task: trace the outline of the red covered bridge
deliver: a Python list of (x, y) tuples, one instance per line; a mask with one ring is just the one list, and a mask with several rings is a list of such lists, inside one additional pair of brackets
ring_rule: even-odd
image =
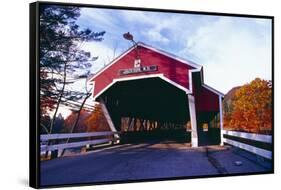
[(112, 131), (121, 131), (125, 134), (122, 138), (129, 138), (128, 134), (134, 134), (133, 137), (137, 134), (145, 134), (153, 139), (179, 137), (178, 139), (190, 141), (193, 147), (200, 145), (213, 144), (218, 144), (222, 143), (221, 132), (223, 128), (222, 115), (222, 102), (223, 94), (205, 84), (203, 80), (203, 67), (192, 62), (142, 43), (137, 43), (98, 72), (89, 80), (93, 87), (93, 94), (94, 100), (100, 103), (106, 118)]

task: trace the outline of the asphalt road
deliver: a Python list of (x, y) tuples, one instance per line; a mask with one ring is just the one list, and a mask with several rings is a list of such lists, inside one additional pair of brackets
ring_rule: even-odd
[[(191, 176), (218, 175), (222, 174), (241, 173), (264, 172), (269, 170), (246, 158), (234, 153), (233, 148), (216, 146), (206, 147), (192, 148), (187, 144), (163, 143), (156, 144), (134, 144), (117, 145), (113, 147), (93, 151), (80, 155), (64, 157), (52, 160), (41, 162), (41, 185), (55, 185), (81, 183), (88, 183), (108, 181), (116, 181), (150, 179)], [(236, 161), (242, 161), (242, 165), (237, 167), (234, 163)]]

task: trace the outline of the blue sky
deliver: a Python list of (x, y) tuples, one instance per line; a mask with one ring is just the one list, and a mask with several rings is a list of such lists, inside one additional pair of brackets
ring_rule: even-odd
[(132, 44), (122, 38), (123, 33), (128, 31), (134, 35), (134, 39), (155, 47), (177, 55), (181, 57), (192, 61), (203, 66), (204, 70), (204, 79), (205, 83), (226, 94), (233, 86), (242, 85), (258, 77), (269, 80), (271, 77), (271, 20), (267, 19), (261, 19), (233, 17), (212, 16), (202, 15), (166, 13), (160, 12), (133, 11), (104, 9), (82, 8), (80, 17), (76, 22), (83, 28), (89, 28), (95, 31), (106, 31), (103, 42), (90, 42), (83, 44), (82, 48), (91, 52), (93, 56), (99, 56), (99, 58), (93, 65), (92, 72), (95, 72), (131, 46)]

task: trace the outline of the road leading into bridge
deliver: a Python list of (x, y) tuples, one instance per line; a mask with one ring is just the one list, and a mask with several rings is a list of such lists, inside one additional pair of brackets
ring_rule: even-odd
[[(175, 177), (213, 175), (233, 173), (265, 172), (269, 170), (244, 157), (240, 156), (234, 152), (233, 148), (228, 146), (222, 147), (218, 146), (191, 148), (189, 144), (170, 143), (166, 143), (130, 144), (118, 145), (104, 149), (96, 150), (77, 156), (70, 156), (41, 162), (41, 185), (54, 185), (80, 183), (91, 183), (95, 182), (128, 180), (151, 179)], [(242, 161), (243, 165), (237, 166), (233, 163), (237, 161)]]

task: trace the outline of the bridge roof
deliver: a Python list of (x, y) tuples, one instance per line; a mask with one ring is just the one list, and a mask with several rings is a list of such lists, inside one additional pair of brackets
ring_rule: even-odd
[(142, 47), (146, 48), (163, 55), (180, 62), (197, 69), (201, 69), (202, 67), (202, 65), (197, 64), (192, 61), (185, 59), (173, 54), (160, 49), (146, 44), (142, 42), (138, 42), (136, 47), (135, 45), (131, 47), (124, 52), (120, 55), (114, 59), (108, 64), (95, 73), (89, 80), (90, 82), (95, 80), (96, 77), (103, 73), (103, 72), (114, 64), (116, 63), (122, 58), (128, 54), (133, 51), (138, 47)]
[[(204, 83), (203, 78), (203, 67), (191, 61), (184, 59), (172, 54), (140, 42), (130, 48), (94, 75), (88, 82), (93, 84), (93, 96), (95, 100), (106, 91), (118, 82), (133, 80), (156, 78), (159, 78), (173, 86), (174, 86), (188, 94), (193, 94), (196, 96), (206, 100), (202, 106), (198, 104), (201, 107), (205, 109), (206, 106), (212, 109), (217, 109), (218, 100), (217, 96), (223, 96), (223, 94)], [(141, 67), (135, 67), (134, 62), (139, 57), (141, 61)], [(206, 104), (207, 99), (209, 103)]]

